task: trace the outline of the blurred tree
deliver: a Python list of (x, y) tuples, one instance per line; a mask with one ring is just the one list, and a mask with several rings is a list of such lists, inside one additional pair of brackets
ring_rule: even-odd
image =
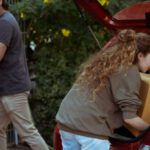
[[(80, 64), (86, 60), (88, 56), (94, 53), (100, 49), (97, 46), (95, 41), (88, 30), (86, 25), (80, 17), (78, 12), (72, 0), (24, 0), (24, 2), (17, 2), (15, 5), (11, 5), (11, 9), (14, 14), (18, 16), (19, 21), (24, 23), (25, 33), (25, 39), (26, 48), (28, 56), (28, 60), (33, 87), (32, 94), (31, 92), (30, 102), (34, 118), (36, 125), (48, 143), (52, 144), (51, 141), (52, 134), (55, 123), (55, 115), (58, 109), (60, 103), (63, 98), (75, 80), (75, 74), (78, 72)], [(103, 27), (90, 17), (86, 15), (88, 21), (101, 44), (102, 47), (111, 36), (110, 31)], [(106, 0), (97, 0), (102, 4), (104, 4), (106, 8), (109, 8), (111, 12), (115, 12), (122, 6), (124, 1), (118, 0), (114, 0), (110, 1)]]

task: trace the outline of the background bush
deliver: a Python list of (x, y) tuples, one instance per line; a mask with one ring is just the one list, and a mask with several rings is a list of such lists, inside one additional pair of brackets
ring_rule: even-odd
[[(11, 10), (17, 17), (24, 34), (23, 35), (25, 41), (31, 78), (33, 84), (33, 88), (30, 99), (30, 103), (33, 115), (34, 120), (37, 127), (39, 129), (43, 136), (49, 144), (52, 144), (52, 140), (53, 130), (55, 123), (55, 116), (61, 101), (73, 83), (75, 79), (76, 73), (78, 72), (80, 64), (84, 62), (89, 55), (99, 50), (97, 46), (95, 41), (88, 30), (86, 25), (80, 17), (78, 12), (72, 0), (26, 0), (23, 2), (19, 2), (10, 6)], [(87, 19), (100, 42), (101, 46), (111, 37), (110, 32), (105, 28), (89, 17)], [(105, 7), (109, 9), (112, 14), (116, 12), (125, 5), (128, 6), (127, 1), (117, 0), (113, 0)], [(130, 0), (129, 4), (137, 2), (137, 0)]]

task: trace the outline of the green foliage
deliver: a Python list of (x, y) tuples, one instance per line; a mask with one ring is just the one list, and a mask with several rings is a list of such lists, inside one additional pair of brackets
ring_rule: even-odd
[[(55, 123), (55, 116), (61, 101), (75, 80), (76, 73), (78, 72), (80, 64), (84, 62), (90, 54), (95, 53), (98, 49), (95, 41), (92, 36), (88, 30), (86, 25), (80, 17), (78, 12), (72, 0), (49, 0), (49, 3), (45, 3), (41, 0), (25, 0), (24, 2), (13, 5), (11, 7), (12, 12), (17, 16), (18, 20), (22, 26), (22, 31), (25, 26), (26, 37), (26, 41), (29, 63), (30, 73), (35, 87), (32, 91), (30, 102), (34, 119), (37, 127), (40, 131), (48, 143), (52, 145), (51, 140), (53, 130)], [(92, 27), (102, 46), (109, 37), (107, 30), (102, 28), (94, 21), (89, 17), (88, 20), (92, 26)], [(36, 45), (36, 47), (34, 51), (29, 48), (32, 40)]]
[[(51, 138), (53, 133), (53, 129), (55, 124), (55, 116), (61, 101), (75, 80), (75, 77), (79, 69), (80, 64), (81, 64), (87, 59), (90, 54), (92, 54), (98, 50), (96, 43), (92, 36), (88, 30), (86, 25), (80, 17), (78, 12), (72, 0), (48, 0), (46, 4), (41, 0), (23, 0), (25, 1), (10, 6), (11, 10), (17, 17), (23, 31), (25, 28), (25, 39), (27, 50), (29, 66), (31, 76), (34, 87), (30, 98), (30, 102), (34, 119), (37, 127), (40, 131), (48, 143), (52, 144)], [(94, 31), (102, 46), (111, 36), (109, 32), (104, 28), (88, 16), (88, 21), (91, 25)], [(108, 7), (112, 11), (116, 9), (120, 8), (120, 3), (124, 3), (120, 0), (113, 0)], [(31, 43), (34, 43), (36, 45), (35, 49), (31, 47)]]

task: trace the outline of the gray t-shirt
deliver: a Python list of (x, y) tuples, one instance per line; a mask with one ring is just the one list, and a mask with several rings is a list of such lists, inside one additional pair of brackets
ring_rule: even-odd
[(7, 50), (2, 61), (0, 63), (0, 96), (15, 94), (26, 91), (31, 89), (31, 84), (28, 71), (26, 60), (24, 45), (22, 41), (22, 37), (20, 29), (18, 24), (16, 20), (12, 14), (8, 11), (5, 12), (5, 13), (0, 16), (0, 42), (5, 44), (7, 46)]

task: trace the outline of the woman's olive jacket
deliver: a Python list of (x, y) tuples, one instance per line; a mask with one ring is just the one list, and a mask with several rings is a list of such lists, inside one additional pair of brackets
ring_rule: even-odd
[(86, 136), (98, 138), (103, 138), (101, 139), (107, 138), (113, 134), (114, 129), (121, 127), (123, 124), (123, 120), (126, 119), (133, 118), (137, 116), (136, 114), (141, 102), (139, 99), (140, 79), (140, 75), (137, 67), (134, 65), (128, 69), (123, 71), (124, 70), (114, 73), (110, 76), (108, 81), (106, 87), (102, 89), (98, 94), (97, 92), (95, 99), (92, 98), (91, 93), (88, 88), (82, 87), (78, 84), (75, 83), (63, 100), (61, 104), (58, 112), (56, 116), (56, 121), (58, 122), (60, 129), (73, 133)]

